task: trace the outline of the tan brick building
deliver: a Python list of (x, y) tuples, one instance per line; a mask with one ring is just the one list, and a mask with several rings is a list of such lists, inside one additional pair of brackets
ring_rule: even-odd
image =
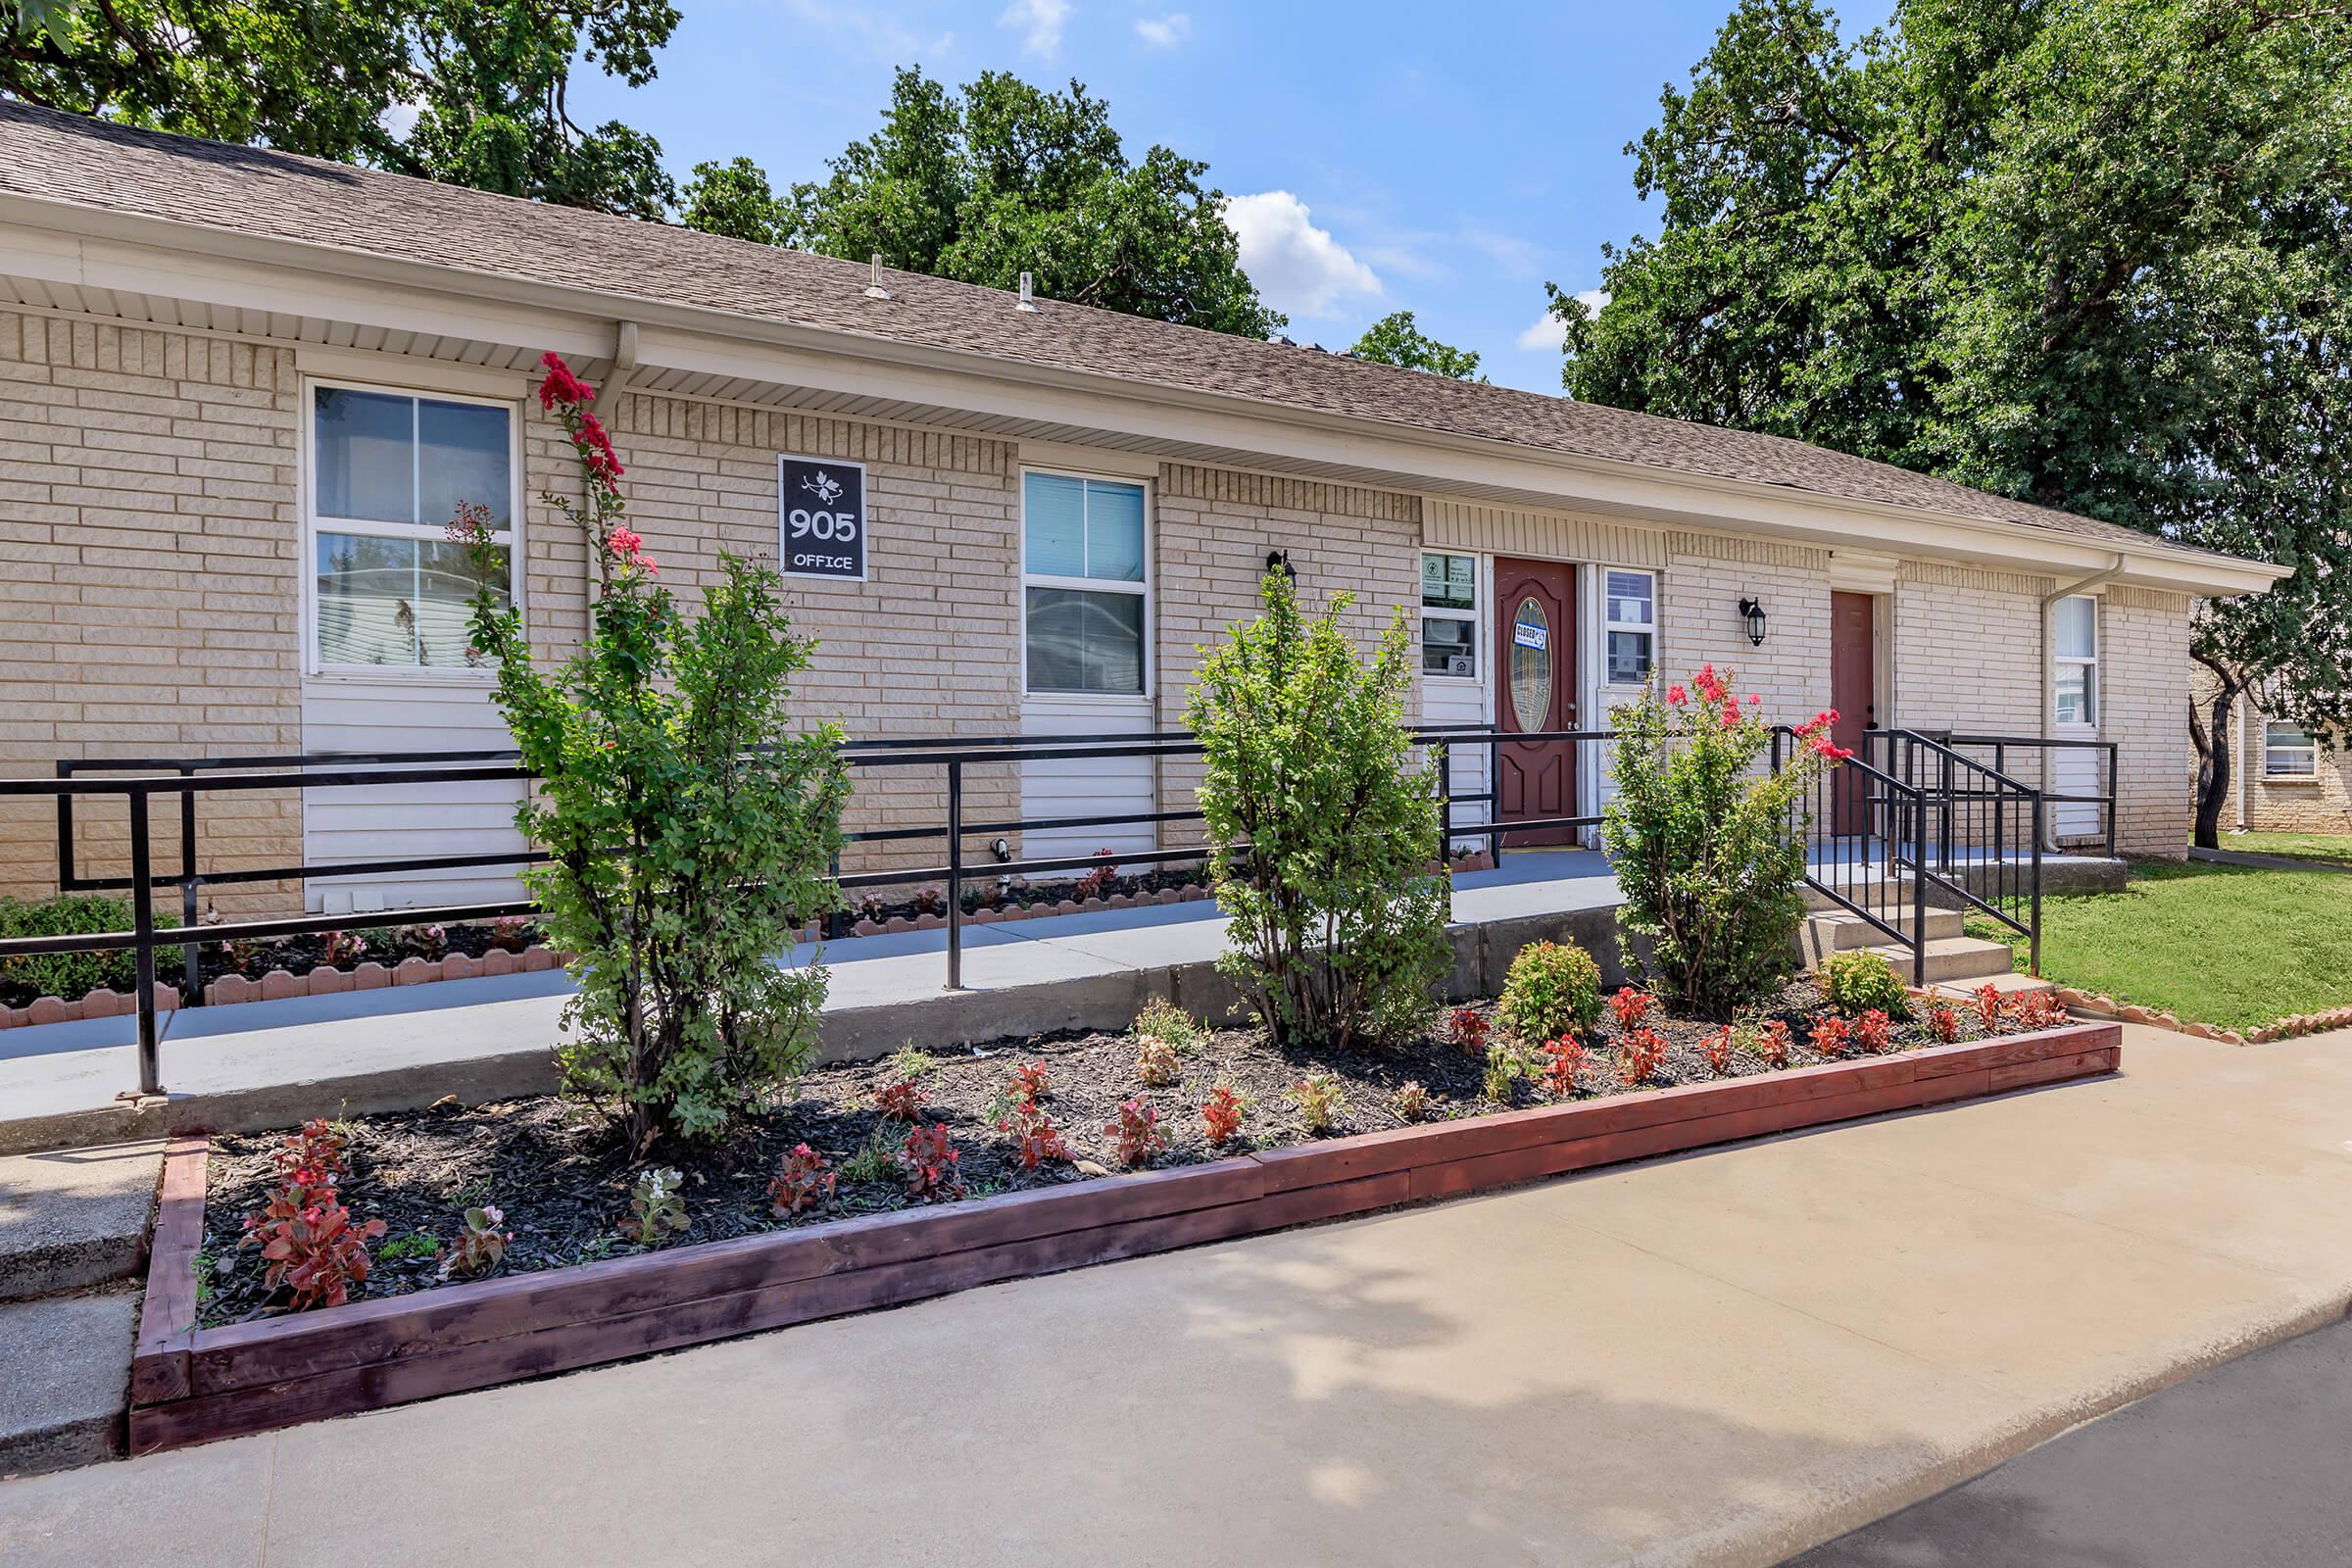
[[(459, 632), (464, 591), (439, 541), (452, 498), (490, 503), (517, 548), (514, 592), (542, 650), (561, 653), (584, 626), (587, 561), (543, 493), (577, 483), (567, 451), (530, 394), (550, 350), (593, 382), (627, 469), (630, 517), (671, 583), (693, 590), (724, 550), (781, 559), (790, 541), (788, 472), (862, 476), (861, 572), (789, 578), (796, 621), (822, 644), (803, 704), (860, 737), (1136, 733), (1178, 728), (1200, 648), (1250, 608), (1260, 573), (1286, 562), (1310, 603), (1348, 591), (1366, 638), (1400, 612), (1419, 623), (1424, 721), (1541, 729), (1599, 725), (1625, 694), (1711, 660), (1791, 720), (1849, 696), (1849, 723), (2015, 737), (2011, 771), (2061, 790), (2099, 791), (2100, 750), (2040, 747), (2066, 738), (2116, 745), (2122, 849), (2179, 855), (2188, 826), (2179, 768), (2191, 598), (2260, 590), (2274, 570), (1778, 439), (1711, 429), (1006, 294), (253, 150), (220, 148), (0, 103), (0, 531), (13, 566), (0, 581), (0, 769), (42, 776), (63, 760), (496, 750), (505, 734)], [(258, 866), (492, 852), (514, 843), (508, 785), (211, 796), (202, 810), (207, 864)], [(1000, 766), (974, 774), (973, 815), (1146, 814), (1190, 803), (1184, 765), (1127, 760)], [(312, 907), (369, 909), (466, 897), (501, 883), (486, 872), (312, 878)], [(55, 815), (45, 801), (0, 808), (0, 894), (39, 895), (55, 885)], [(1506, 812), (1589, 812), (1609, 789), (1591, 747), (1551, 773), (1506, 778)], [(938, 814), (937, 770), (861, 781), (858, 823), (917, 823)], [(1035, 854), (1148, 848), (1154, 826), (1030, 834)], [(85, 866), (121, 866), (120, 807), (82, 811)], [(1483, 756), (1456, 758), (1457, 788), (1485, 788)], [(291, 902), (288, 885), (245, 892), (246, 902)]]

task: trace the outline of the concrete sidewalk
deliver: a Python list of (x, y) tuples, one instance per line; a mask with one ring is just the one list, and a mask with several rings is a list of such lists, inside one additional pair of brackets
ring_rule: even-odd
[(979, 1562), (1768, 1563), (1944, 1489), (2073, 1424), (2244, 1349), (2342, 1315), (2352, 1289), (2352, 1035), (2238, 1050), (2130, 1027), (2123, 1076), (1590, 1175), (1502, 1195), (1038, 1279), (611, 1368), (0, 1488), (0, 1560), (25, 1565), (110, 1561), (409, 1563), (476, 1542), (508, 1564), (932, 1563), (945, 1551)]
[[(430, 1101), (446, 1091), (473, 1101), (552, 1089), (552, 1046), (570, 985), (561, 970), (187, 1009), (169, 1015), (161, 1054), (166, 1088), (173, 1097), (234, 1097), (252, 1110), (233, 1119), (238, 1126), (297, 1120), (343, 1102), (361, 1109)], [(946, 934), (938, 930), (846, 939), (825, 945), (827, 1045), (850, 1041), (852, 1057), (915, 1035), (934, 1040), (1026, 1034), (1072, 1023), (1125, 1023), (1150, 989), (1170, 990), (1170, 970), (1212, 962), (1225, 949), (1225, 921), (1216, 904), (1200, 901), (964, 927), (963, 993), (946, 993)], [(133, 1019), (114, 1017), (0, 1031), (0, 1151), (162, 1133), (162, 1124), (117, 1124), (116, 1096), (137, 1085)], [(1509, 853), (1498, 869), (1456, 875), (1452, 915), (1456, 927), (1614, 907), (1620, 897), (1604, 858), (1592, 851)], [(804, 965), (817, 951), (792, 949), (783, 961)]]

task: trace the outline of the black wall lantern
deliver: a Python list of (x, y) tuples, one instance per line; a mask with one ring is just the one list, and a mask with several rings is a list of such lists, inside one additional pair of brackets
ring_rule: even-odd
[(1290, 559), (1287, 550), (1277, 550), (1268, 552), (1265, 562), (1265, 572), (1281, 571), (1294, 586), (1298, 580), (1298, 573)]
[(1759, 602), (1752, 598), (1743, 598), (1739, 605), (1739, 611), (1744, 620), (1747, 634), (1752, 646), (1761, 647), (1766, 639), (1768, 621), (1766, 612)]

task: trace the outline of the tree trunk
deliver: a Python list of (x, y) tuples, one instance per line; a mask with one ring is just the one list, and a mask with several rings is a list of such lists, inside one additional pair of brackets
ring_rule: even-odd
[(2237, 688), (2230, 675), (2216, 667), (2219, 682), (2206, 713), (2201, 715), (2193, 699), (2190, 705), (2190, 730), (2199, 758), (2198, 779), (2192, 839), (2196, 848), (2219, 849), (2220, 818), (2230, 791), (2232, 757), (2230, 737)]

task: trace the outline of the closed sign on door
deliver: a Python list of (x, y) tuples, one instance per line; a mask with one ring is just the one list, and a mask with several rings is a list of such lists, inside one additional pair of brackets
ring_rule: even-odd
[(865, 508), (865, 468), (858, 463), (781, 456), (779, 462), (780, 553), (785, 575), (862, 581), (867, 577), (867, 521)]

